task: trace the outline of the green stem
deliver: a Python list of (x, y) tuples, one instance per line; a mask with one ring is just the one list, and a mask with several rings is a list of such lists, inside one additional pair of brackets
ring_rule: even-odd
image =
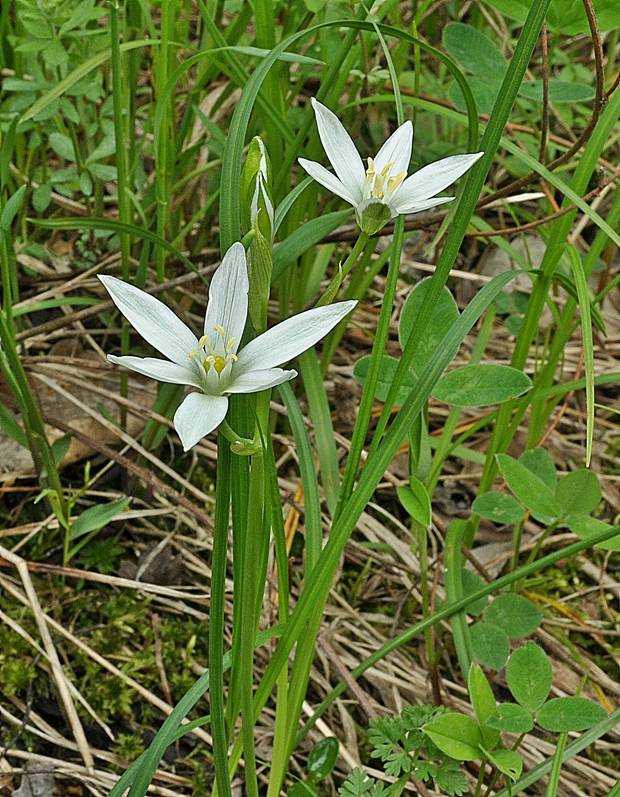
[(228, 748), (224, 704), (224, 682), (223, 675), (225, 604), (225, 583), (227, 563), (228, 535), (230, 500), (230, 455), (228, 442), (220, 432), (218, 442), (218, 451), (216, 481), (216, 496), (211, 578), (211, 597), (208, 640), (210, 681), (209, 688), (212, 732), (216, 782), (222, 797), (232, 797), (230, 782), (228, 775)]
[(262, 530), (262, 514), (261, 510), (264, 492), (263, 456), (253, 458), (250, 474), (250, 484), (248, 526), (244, 554), (244, 582), (242, 586), (241, 625), (240, 641), (241, 649), (239, 668), (243, 746), (244, 754), (246, 790), (248, 797), (258, 797), (254, 733), (253, 690), (254, 630), (254, 622), (256, 599), (256, 560), (260, 553), (260, 534)]
[(558, 737), (555, 753), (553, 757), (553, 762), (546, 793), (546, 797), (556, 797), (559, 786), (559, 781), (563, 760), (563, 756), (567, 741), (568, 733), (563, 733)]
[(351, 446), (348, 456), (335, 517), (339, 516), (343, 508), (351, 495), (370, 421), (376, 386), (380, 375), (382, 357), (384, 353), (389, 333), (389, 327), (400, 268), (400, 263), (404, 232), (404, 219), (401, 215), (396, 221), (383, 303), (382, 304), (371, 356), (371, 360), (352, 437)]
[(327, 288), (317, 303), (317, 307), (323, 306), (331, 303), (335, 298), (340, 287), (357, 261), (370, 237), (365, 233), (361, 231), (355, 243), (344, 263), (336, 269)]
[[(156, 184), (157, 216), (156, 227), (157, 233), (161, 238), (165, 238), (168, 226), (169, 206), (169, 175), (172, 128), (170, 123), (172, 104), (172, 97), (165, 94), (164, 89), (168, 81), (169, 65), (169, 52), (170, 42), (174, 39), (176, 4), (168, 0), (162, 0), (161, 8), (160, 35), (161, 42), (158, 51), (156, 74), (156, 94), (159, 102), (164, 103), (162, 117), (161, 132), (155, 154), (156, 162)], [(165, 252), (159, 247), (156, 252), (156, 269), (158, 282), (163, 282), (165, 278)]]
[(474, 797), (480, 797), (483, 784), (484, 780), (485, 772), (486, 759), (483, 758), (480, 764), (479, 774), (477, 779)]
[[(257, 610), (260, 606), (260, 597), (264, 588), (264, 579), (259, 578), (265, 571), (259, 564), (265, 561), (265, 548), (268, 542), (269, 525), (265, 523), (266, 502), (265, 459), (262, 451), (253, 456), (251, 462), (247, 514), (247, 529), (244, 534), (243, 575), (243, 585), (234, 584), (237, 590), (241, 586), (240, 621), (241, 628), (239, 636), (240, 654), (239, 662), (240, 700), (245, 771), (246, 797), (258, 797), (258, 785), (256, 765), (254, 729), (254, 641), (257, 622)], [(264, 391), (257, 397), (257, 438), (266, 437), (268, 429), (270, 391)]]
[[(128, 189), (124, 110), (123, 67), (118, 19), (119, 4), (118, 0), (110, 0), (110, 30), (113, 108), (117, 174), (118, 211), (120, 223), (131, 224), (132, 220)], [(121, 232), (120, 237), (122, 279), (128, 281), (130, 272), (130, 252), (131, 240), (128, 232)], [(121, 315), (121, 354), (126, 355), (129, 350), (129, 326), (127, 320)], [(126, 398), (128, 389), (128, 377), (126, 373), (120, 373), (120, 396)], [(127, 416), (125, 406), (120, 406), (121, 426), (125, 426)]]

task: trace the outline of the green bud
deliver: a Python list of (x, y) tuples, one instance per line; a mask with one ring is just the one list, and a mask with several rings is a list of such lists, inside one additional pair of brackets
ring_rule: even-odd
[(255, 227), (255, 234), (251, 242), (248, 252), (248, 269), (249, 283), (248, 306), (251, 323), (258, 334), (267, 328), (267, 315), (272, 269), (272, 253), (271, 242), (266, 239), (256, 224)]
[(271, 164), (264, 144), (258, 135), (251, 141), (241, 177), (241, 206), (242, 226), (244, 234), (253, 228), (257, 227), (268, 242), (273, 241), (274, 213), (274, 207), (270, 192), (271, 176)]
[(380, 231), (391, 219), (391, 212), (389, 207), (385, 204), (377, 200), (369, 199), (356, 208), (356, 217), (358, 225), (363, 232), (369, 235), (372, 235)]

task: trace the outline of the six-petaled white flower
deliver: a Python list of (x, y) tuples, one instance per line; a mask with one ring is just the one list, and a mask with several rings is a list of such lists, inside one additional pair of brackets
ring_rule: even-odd
[(318, 163), (300, 158), (299, 163), (314, 179), (354, 207), (358, 224), (365, 233), (372, 234), (379, 231), (387, 221), (399, 215), (413, 214), (452, 201), (454, 197), (440, 197), (436, 196), (461, 176), (482, 156), (483, 152), (451, 156), (427, 165), (407, 178), (407, 172), (411, 157), (413, 129), (409, 120), (400, 126), (385, 142), (374, 159), (368, 157), (368, 168), (364, 169), (362, 160), (351, 138), (334, 113), (312, 97), (312, 102), (320, 138), (335, 175)]
[(114, 303), (144, 339), (165, 356), (167, 360), (148, 357), (107, 355), (110, 361), (162, 382), (186, 385), (197, 389), (186, 396), (174, 415), (174, 425), (186, 451), (212, 431), (224, 420), (228, 407), (228, 395), (262, 391), (294, 378), (297, 372), (276, 367), (295, 357), (315, 344), (354, 308), (357, 302), (347, 301), (309, 310), (287, 319), (239, 348), (248, 313), (248, 280), (245, 251), (242, 243), (235, 243), (226, 253), (210, 284), (209, 299), (204, 325), (204, 333), (200, 339), (162, 302), (145, 292), (112, 276), (100, 276)]

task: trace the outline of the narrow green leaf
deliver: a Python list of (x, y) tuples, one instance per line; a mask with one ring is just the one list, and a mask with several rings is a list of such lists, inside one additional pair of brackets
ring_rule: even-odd
[(4, 432), (8, 436), (24, 448), (28, 449), (29, 447), (27, 436), (21, 427), (16, 417), (4, 403), (0, 402), (0, 427)]
[(586, 418), (587, 422), (586, 435), (586, 455), (585, 460), (586, 466), (590, 465), (592, 451), (594, 428), (595, 403), (594, 384), (594, 349), (592, 329), (590, 296), (588, 290), (587, 279), (581, 258), (573, 247), (569, 245), (567, 252), (571, 266), (578, 296), (580, 310), (586, 384)]
[(130, 499), (125, 497), (106, 504), (96, 505), (85, 510), (72, 522), (71, 539), (75, 540), (84, 535), (90, 532), (101, 528), (113, 520), (117, 515), (125, 510), (129, 504)]
[(302, 225), (274, 248), (273, 261), (272, 282), (278, 279), (288, 267), (309, 249), (314, 246), (327, 235), (350, 218), (351, 210), (343, 210), (318, 216)]
[[(26, 112), (19, 118), (20, 125), (37, 116), (56, 100), (93, 70), (108, 60), (111, 56), (111, 50), (107, 49), (90, 58), (74, 70), (66, 77), (57, 83), (45, 94), (32, 104)], [(144, 47), (149, 47), (159, 44), (159, 40), (155, 39), (151, 40), (146, 39), (127, 42), (120, 45), (120, 50), (124, 52)]]
[(488, 720), (496, 714), (497, 708), (494, 695), (487, 679), (479, 665), (472, 663), (468, 677), (468, 690), (473, 709), (479, 724), (485, 748), (491, 750), (496, 747), (500, 739), (499, 731), (487, 725)]

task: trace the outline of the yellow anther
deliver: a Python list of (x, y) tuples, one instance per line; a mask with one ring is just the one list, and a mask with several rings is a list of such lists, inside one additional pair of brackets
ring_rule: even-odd
[(226, 351), (229, 355), (231, 351), (234, 346), (235, 346), (237, 339), (236, 337), (231, 337), (226, 344)]
[(231, 361), (236, 362), (238, 359), (237, 355), (229, 353), (227, 359), (229, 361)]
[(375, 170), (374, 161), (371, 157), (368, 157), (367, 162), (368, 160), (368, 165), (367, 174), (369, 177), (374, 175), (375, 174)]
[(398, 188), (406, 177), (406, 173), (404, 172), (396, 176), (388, 178), (388, 189), (392, 192)]
[(225, 330), (223, 326), (219, 324), (215, 324), (217, 325), (214, 325), (214, 331), (218, 332), (222, 337), (225, 337)]
[(191, 350), (188, 355), (190, 359), (191, 359), (195, 358), (196, 354), (196, 352), (195, 350)]
[(205, 334), (199, 340), (198, 344), (200, 349), (204, 349), (205, 346), (207, 342), (208, 338)]
[(382, 177), (386, 177), (394, 163), (394, 161), (390, 162), (382, 169), (381, 174)]
[(221, 356), (215, 356), (213, 365), (219, 376), (226, 366), (227, 362), (225, 358)]

